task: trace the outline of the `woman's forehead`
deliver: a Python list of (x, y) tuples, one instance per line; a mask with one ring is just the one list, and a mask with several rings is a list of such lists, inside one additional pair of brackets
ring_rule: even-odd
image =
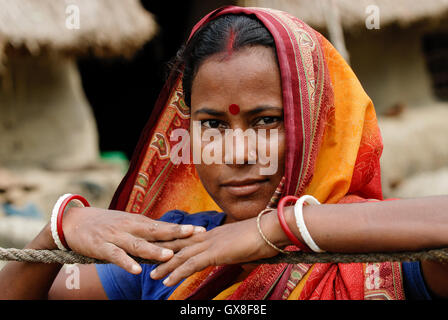
[[(196, 109), (205, 107), (212, 108), (229, 109), (230, 105), (235, 105), (241, 108), (266, 105), (281, 106), (282, 95), (280, 75), (275, 56), (272, 49), (260, 46), (256, 48), (248, 48), (248, 50), (241, 50), (225, 58), (222, 56), (213, 56), (206, 60), (200, 67), (193, 82), (192, 91), (192, 114)], [(235, 112), (236, 108), (230, 108)]]

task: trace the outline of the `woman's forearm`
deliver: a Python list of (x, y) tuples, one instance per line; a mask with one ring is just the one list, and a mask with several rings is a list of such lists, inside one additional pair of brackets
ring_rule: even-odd
[[(0, 299), (47, 299), (49, 290), (62, 266), (63, 265), (57, 264), (31, 263), (18, 262), (9, 262), (0, 272)], [(51, 233), (49, 230), (49, 225), (47, 225), (34, 240), (29, 243), (25, 248), (34, 249), (57, 249), (51, 237)]]
[[(365, 252), (412, 251), (427, 248), (448, 247), (448, 196), (435, 197), (379, 202), (310, 206), (304, 206), (304, 219), (307, 227), (313, 239), (322, 249), (332, 252)], [(296, 225), (293, 207), (288, 207), (285, 211), (287, 221), (292, 231), (303, 241)], [(283, 242), (287, 240), (283, 236)]]

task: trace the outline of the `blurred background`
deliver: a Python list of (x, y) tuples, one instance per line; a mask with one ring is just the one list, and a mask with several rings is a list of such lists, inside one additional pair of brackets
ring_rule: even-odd
[(167, 64), (185, 41), (193, 25), (211, 10), (227, 4), (276, 8), (297, 16), (326, 36), (349, 62), (376, 106), (384, 142), (382, 162), (384, 192), (386, 197), (413, 197), (448, 193), (448, 0), (241, 0), (237, 1), (79, 0), (0, 0), (0, 247), (21, 247), (34, 236), (48, 220), (55, 202), (62, 193), (81, 193), (95, 206), (106, 208), (123, 176), (140, 134), (161, 89), (168, 71)]

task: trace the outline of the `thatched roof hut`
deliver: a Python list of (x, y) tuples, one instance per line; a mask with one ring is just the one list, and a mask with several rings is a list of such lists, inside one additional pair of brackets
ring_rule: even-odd
[(138, 0), (0, 0), (0, 146), (0, 165), (10, 166), (31, 165), (41, 165), (51, 167), (69, 167), (76, 168), (88, 165), (96, 160), (99, 154), (98, 137), (95, 120), (92, 111), (84, 94), (75, 58), (80, 55), (93, 55), (101, 57), (122, 56), (128, 57), (154, 36), (158, 28), (152, 15), (144, 9)]
[(380, 9), (381, 15), (381, 26), (385, 26), (391, 24), (397, 24), (404, 27), (409, 25), (429, 18), (433, 21), (442, 19), (448, 15), (448, 0), (239, 0), (238, 4), (242, 6), (250, 6), (274, 8), (288, 12), (298, 17), (313, 27), (319, 29), (326, 29), (326, 23), (324, 11), (330, 9), (333, 1), (336, 6), (340, 14), (342, 27), (347, 31), (356, 31), (357, 26), (365, 25), (366, 15), (366, 8), (372, 5), (376, 5)]
[[(8, 54), (24, 51), (32, 55), (57, 52), (67, 55), (75, 55), (92, 53), (98, 56), (123, 55), (129, 56), (155, 35), (157, 28), (154, 18), (150, 13), (143, 9), (138, 0), (122, 0), (118, 1), (102, 0), (72, 0), (68, 1), (60, 0), (0, 0), (0, 55), (3, 51)], [(67, 26), (73, 6), (79, 9), (79, 29), (74, 29)]]

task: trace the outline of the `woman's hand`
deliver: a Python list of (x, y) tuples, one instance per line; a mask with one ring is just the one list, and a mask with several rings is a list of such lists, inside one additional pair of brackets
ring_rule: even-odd
[[(278, 252), (267, 244), (262, 238), (257, 229), (256, 218), (252, 218), (247, 220), (226, 224), (205, 233), (198, 233), (187, 239), (175, 240), (159, 244), (170, 249), (177, 253), (168, 261), (159, 265), (151, 274), (152, 279), (161, 279), (170, 273), (170, 276), (162, 282), (167, 286), (173, 286), (183, 279), (211, 265), (215, 266), (220, 265), (242, 263), (275, 256)], [(272, 215), (276, 213), (274, 211), (263, 216), (260, 223), (263, 232), (269, 240), (277, 244), (281, 243), (285, 239), (281, 239), (277, 236), (283, 233), (273, 229), (279, 228), (277, 219)]]
[(92, 208), (70, 208), (64, 216), (63, 223), (64, 234), (68, 245), (71, 249), (79, 254), (111, 262), (131, 273), (138, 275), (141, 271), (141, 266), (127, 254), (150, 260), (166, 261), (173, 257), (174, 252), (170, 249), (164, 248), (150, 242), (167, 241), (189, 237), (196, 232), (204, 232), (205, 228), (188, 225), (181, 225), (153, 220), (142, 215), (132, 214), (125, 212)]

